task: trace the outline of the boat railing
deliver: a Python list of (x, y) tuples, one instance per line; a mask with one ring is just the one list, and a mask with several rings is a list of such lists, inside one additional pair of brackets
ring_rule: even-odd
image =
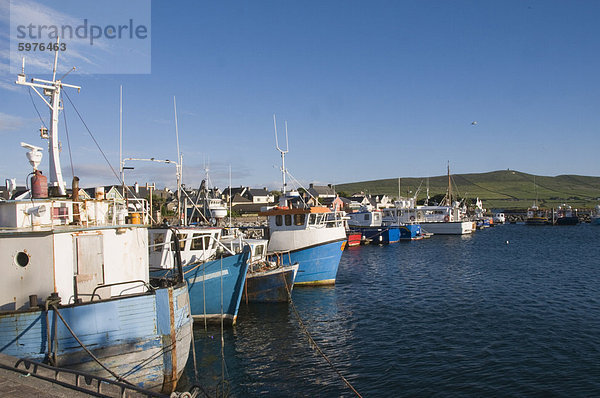
[(150, 284), (143, 280), (134, 280), (130, 281), (117, 282), (108, 284), (101, 284), (96, 286), (91, 295), (90, 301), (93, 301), (94, 297), (100, 297), (96, 292), (100, 289), (116, 286), (128, 284), (138, 283), (138, 285), (132, 286), (128, 288), (122, 290), (117, 296), (121, 296), (125, 292), (142, 286), (146, 287), (147, 291), (153, 291), (154, 289)]
[(162, 394), (149, 391), (135, 385), (109, 379), (81, 371), (56, 367), (38, 362), (25, 359), (19, 359), (12, 369), (24, 376), (32, 376), (79, 392), (102, 397), (117, 396), (124, 397), (129, 396), (156, 397), (156, 398), (165, 396)]

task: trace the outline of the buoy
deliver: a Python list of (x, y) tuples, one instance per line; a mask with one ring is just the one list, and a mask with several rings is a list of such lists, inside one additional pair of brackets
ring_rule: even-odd
[(506, 242), (507, 246), (509, 243), (508, 239)]

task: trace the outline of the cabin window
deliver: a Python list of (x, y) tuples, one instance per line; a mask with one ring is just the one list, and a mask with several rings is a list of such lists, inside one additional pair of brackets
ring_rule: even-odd
[(295, 215), (294, 216), (294, 225), (299, 226), (303, 226), (305, 223), (305, 214), (297, 214)]
[(160, 252), (163, 250), (164, 246), (164, 234), (160, 233), (162, 234), (156, 234), (154, 235), (153, 244), (153, 251)]
[(368, 221), (370, 217), (369, 218), (369, 214), (365, 214), (364, 216), (364, 220), (367, 221)]
[(316, 224), (316, 220), (317, 216), (316, 214), (310, 214), (309, 217), (309, 224), (313, 225)]
[(191, 244), (191, 250), (204, 250), (206, 246), (205, 247), (204, 241), (205, 237), (201, 234), (193, 234), (193, 236)]
[(285, 217), (285, 224), (286, 226), (290, 226), (292, 223), (292, 218), (290, 214), (286, 214)]
[(22, 267), (26, 267), (29, 263), (30, 259), (28, 254), (26, 252), (22, 251), (20, 252), (18, 252), (14, 259), (14, 260), (16, 264)]
[(256, 257), (262, 256), (263, 255), (264, 247), (263, 245), (260, 245), (255, 248), (255, 253), (254, 253)]
[[(177, 234), (179, 241), (179, 250), (181, 251), (185, 250), (186, 240), (184, 240), (188, 237), (184, 234)], [(176, 245), (175, 247), (174, 242), (172, 242), (171, 248), (173, 252), (174, 251), (176, 250)]]
[(277, 226), (282, 226), (283, 222), (283, 220), (282, 215), (277, 215), (275, 221)]

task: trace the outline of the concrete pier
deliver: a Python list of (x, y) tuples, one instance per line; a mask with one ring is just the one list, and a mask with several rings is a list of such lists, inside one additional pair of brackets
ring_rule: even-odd
[(36, 397), (63, 398), (86, 398), (93, 395), (83, 393), (43, 380), (31, 375), (25, 370), (21, 368), (17, 371), (14, 367), (18, 359), (4, 354), (0, 354), (0, 396), (7, 398)]

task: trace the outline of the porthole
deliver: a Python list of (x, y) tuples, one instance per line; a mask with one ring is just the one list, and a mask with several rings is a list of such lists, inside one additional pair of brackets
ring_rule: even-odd
[(29, 255), (25, 252), (21, 251), (16, 254), (14, 258), (15, 264), (22, 267), (26, 267), (29, 263), (30, 259)]

